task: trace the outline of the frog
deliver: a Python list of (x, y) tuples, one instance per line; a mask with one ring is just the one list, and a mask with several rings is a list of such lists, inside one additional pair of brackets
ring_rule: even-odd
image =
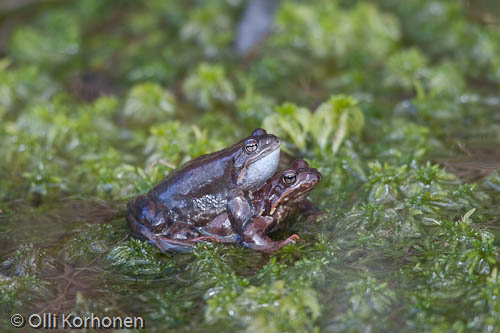
[(275, 174), (259, 189), (253, 193), (250, 201), (252, 205), (251, 214), (243, 225), (241, 232), (231, 229), (230, 212), (223, 213), (199, 230), (200, 234), (216, 238), (219, 242), (239, 243), (245, 247), (262, 252), (273, 252), (292, 242), (301, 239), (298, 235), (294, 234), (282, 241), (273, 241), (267, 234), (283, 227), (285, 221), (300, 210), (316, 211), (311, 208), (312, 204), (307, 199), (309, 192), (315, 188), (322, 178), (321, 172), (314, 168), (310, 168), (305, 160), (300, 159), (294, 161), (291, 167)]
[(204, 226), (223, 213), (230, 212), (230, 221), (235, 230), (242, 230), (240, 225), (245, 219), (240, 218), (242, 206), (251, 207), (249, 193), (258, 189), (276, 172), (280, 158), (280, 138), (259, 127), (247, 137), (224, 149), (197, 157), (175, 170), (151, 189), (148, 193), (134, 198), (128, 202), (125, 217), (134, 237), (148, 240), (163, 251), (187, 251), (195, 241), (218, 241), (212, 236), (195, 236), (197, 229)]
[(169, 230), (168, 235), (159, 236), (166, 242), (182, 240), (186, 247), (182, 250), (189, 251), (197, 242), (204, 241), (231, 243), (236, 243), (256, 251), (271, 253), (292, 242), (299, 240), (299, 236), (295, 234), (282, 241), (273, 241), (267, 234), (282, 227), (285, 220), (299, 210), (306, 209), (309, 205), (307, 198), (310, 191), (316, 187), (322, 177), (319, 171), (310, 167), (305, 160), (296, 160), (290, 168), (276, 173), (258, 190), (246, 193), (251, 207), (239, 206), (245, 213), (238, 212), (245, 217), (240, 229), (236, 229), (231, 221), (230, 212), (224, 212), (203, 226), (196, 227), (191, 224), (179, 222), (173, 224)]

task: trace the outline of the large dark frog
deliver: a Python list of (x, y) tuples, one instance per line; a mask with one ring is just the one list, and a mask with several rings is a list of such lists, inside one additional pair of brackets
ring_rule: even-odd
[(194, 242), (202, 240), (213, 240), (208, 236), (193, 237), (175, 231), (179, 224), (196, 228), (203, 227), (219, 215), (230, 212), (230, 221), (235, 230), (241, 230), (242, 226), (236, 224), (245, 222), (239, 217), (242, 205), (251, 206), (249, 199), (249, 193), (261, 187), (275, 172), (279, 162), (280, 148), (280, 139), (262, 129), (256, 129), (250, 136), (223, 150), (198, 157), (187, 163), (164, 179), (145, 195), (140, 196), (130, 201), (127, 206), (126, 218), (131, 229), (136, 236), (148, 239), (162, 250), (183, 250)]

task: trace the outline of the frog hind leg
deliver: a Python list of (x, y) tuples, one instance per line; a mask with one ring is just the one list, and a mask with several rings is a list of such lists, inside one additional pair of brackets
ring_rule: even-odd
[(165, 233), (163, 237), (172, 241), (177, 242), (181, 242), (184, 244), (191, 244), (192, 247), (198, 242), (208, 241), (217, 242), (221, 241), (217, 237), (209, 234), (201, 234), (200, 230), (193, 225), (180, 222), (176, 222), (171, 225)]
[(202, 227), (198, 228), (199, 233), (205, 236), (211, 237), (223, 243), (238, 243), (241, 241), (241, 237), (235, 232), (232, 226), (227, 213), (223, 213), (215, 218), (211, 221)]
[(273, 223), (273, 219), (270, 217), (254, 216), (244, 225), (242, 233), (243, 246), (255, 250), (263, 252), (273, 252), (292, 242), (300, 239), (298, 235), (295, 234), (282, 241), (274, 241), (265, 234)]
[(166, 221), (162, 213), (161, 208), (158, 207), (156, 202), (150, 199), (145, 194), (137, 197), (132, 201), (127, 204), (126, 218), (129, 226), (137, 238), (142, 238), (142, 230), (138, 230), (137, 225), (141, 224), (153, 233), (158, 234), (162, 232), (167, 226)]
[[(176, 222), (169, 230), (168, 236), (166, 235), (156, 234), (152, 232), (142, 224), (138, 224), (139, 231), (149, 242), (158, 247), (164, 253), (169, 251), (174, 252), (192, 252), (196, 244), (195, 243), (209, 241), (218, 242), (218, 239), (208, 236), (198, 236), (196, 231), (190, 226), (186, 226)], [(191, 237), (186, 239), (176, 238), (177, 237)]]
[(148, 240), (152, 244), (156, 246), (163, 252), (173, 251), (174, 252), (191, 252), (194, 246), (194, 244), (168, 238), (164, 236), (156, 234), (152, 232), (135, 218), (134, 215), (127, 212), (126, 217), (128, 224), (132, 231), (132, 236), (139, 239), (144, 240)]

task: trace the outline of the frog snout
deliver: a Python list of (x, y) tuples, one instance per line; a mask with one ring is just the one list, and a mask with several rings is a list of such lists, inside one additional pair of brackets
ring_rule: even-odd
[(320, 173), (315, 168), (314, 171), (310, 176), (310, 179), (313, 184), (314, 185), (315, 185), (321, 181), (322, 177)]

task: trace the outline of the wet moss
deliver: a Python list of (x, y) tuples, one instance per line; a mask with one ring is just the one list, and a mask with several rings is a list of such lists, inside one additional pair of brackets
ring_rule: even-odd
[(169, 265), (167, 261), (160, 260), (158, 257), (158, 250), (147, 243), (139, 240), (132, 239), (127, 242), (113, 247), (107, 254), (105, 258), (109, 266), (125, 274), (134, 276), (147, 275), (160, 275)]

